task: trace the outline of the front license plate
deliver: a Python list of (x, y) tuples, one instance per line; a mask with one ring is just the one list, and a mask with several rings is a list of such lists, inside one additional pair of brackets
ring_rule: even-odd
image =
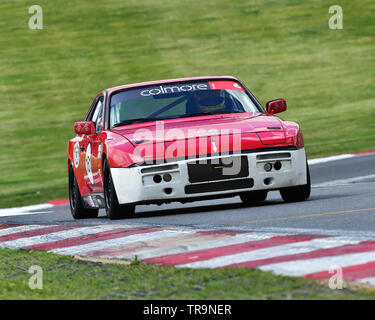
[(246, 156), (240, 156), (236, 157), (214, 159), (211, 159), (188, 163), (188, 167), (189, 181), (191, 183), (211, 181), (224, 180), (247, 177), (249, 174), (248, 161)]

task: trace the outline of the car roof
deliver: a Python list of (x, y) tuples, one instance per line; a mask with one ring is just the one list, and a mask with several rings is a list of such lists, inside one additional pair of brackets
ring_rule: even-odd
[(170, 79), (154, 81), (145, 82), (130, 84), (118, 86), (107, 89), (107, 92), (110, 94), (115, 91), (132, 88), (144, 86), (149, 86), (161, 84), (168, 84), (168, 83), (197, 81), (207, 80), (230, 80), (239, 81), (238, 79), (232, 76), (207, 76), (203, 77), (190, 77), (184, 78)]

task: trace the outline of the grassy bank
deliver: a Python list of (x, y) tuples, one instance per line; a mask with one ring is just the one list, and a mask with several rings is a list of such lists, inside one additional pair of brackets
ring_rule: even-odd
[[(209, 270), (205, 269), (199, 270), (139, 264), (127, 265), (115, 265), (78, 261), (66, 256), (61, 256), (43, 252), (29, 252), (0, 249), (1, 260), (0, 267), (0, 300), (9, 299), (47, 299), (51, 300), (76, 299), (210, 299), (373, 299), (375, 289), (353, 289), (331, 290), (328, 286), (315, 281), (298, 278), (276, 276), (270, 273), (266, 273), (255, 270), (238, 268)], [(30, 277), (36, 275), (28, 273), (29, 268), (35, 265), (40, 266), (42, 271), (42, 289), (30, 289), (29, 284)]]
[(107, 87), (134, 82), (188, 76), (232, 74), (243, 80), (262, 103), (275, 98), (284, 97), (288, 102), (289, 110), (281, 117), (298, 121), (303, 129), (308, 156), (312, 157), (340, 153), (375, 149), (375, 102), (374, 15), (375, 3), (370, 0), (355, 1), (347, 0), (333, 3), (342, 6), (344, 13), (344, 30), (329, 30), (328, 25), (330, 3), (324, 0), (306, 1), (295, 0), (235, 1), (226, 0), (142, 1), (99, 0), (37, 1), (43, 10), (43, 30), (30, 30), (28, 26), (30, 2), (23, 0), (3, 0), (0, 4), (1, 19), (0, 24), (0, 115), (1, 122), (0, 157), (1, 174), (0, 181), (0, 207), (39, 203), (50, 199), (67, 197), (66, 156), (67, 140), (73, 136), (73, 122), (82, 119), (96, 94)]

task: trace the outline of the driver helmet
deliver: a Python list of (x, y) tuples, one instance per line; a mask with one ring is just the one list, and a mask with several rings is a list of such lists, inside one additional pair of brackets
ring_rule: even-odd
[(208, 90), (206, 91), (197, 91), (194, 93), (194, 97), (197, 104), (200, 110), (205, 113), (215, 112), (225, 108), (225, 91), (223, 90)]

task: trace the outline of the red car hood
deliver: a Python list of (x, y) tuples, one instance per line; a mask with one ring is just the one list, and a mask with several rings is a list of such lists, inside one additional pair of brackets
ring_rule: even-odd
[[(281, 120), (276, 117), (262, 114), (243, 113), (239, 114), (230, 114), (174, 119), (164, 121), (140, 123), (111, 129), (115, 132), (121, 135), (130, 141), (140, 152), (146, 158), (150, 158), (169, 157), (174, 157), (178, 155), (170, 153), (168, 156), (165, 149), (175, 149), (186, 150), (184, 156), (193, 156), (199, 154), (209, 154), (213, 153), (253, 149), (265, 147), (265, 145), (281, 145), (286, 143), (285, 134)], [(198, 141), (206, 140), (207, 149), (202, 150), (198, 150), (197, 146), (202, 143)], [(153, 149), (152, 155), (147, 155)], [(184, 148), (180, 147), (183, 143)], [(188, 145), (185, 141), (189, 141)], [(212, 142), (214, 140), (215, 147)]]

